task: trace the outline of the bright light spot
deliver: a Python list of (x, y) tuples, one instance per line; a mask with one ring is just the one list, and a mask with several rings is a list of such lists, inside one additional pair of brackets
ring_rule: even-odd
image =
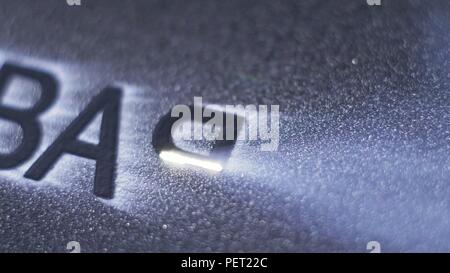
[(178, 152), (170, 151), (162, 151), (159, 155), (160, 158), (165, 161), (178, 164), (195, 166), (214, 171), (219, 172), (223, 170), (223, 167), (219, 163), (206, 160), (198, 159), (187, 156)]

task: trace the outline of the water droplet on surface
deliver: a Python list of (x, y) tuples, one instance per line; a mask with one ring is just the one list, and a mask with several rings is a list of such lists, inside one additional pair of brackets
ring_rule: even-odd
[(358, 63), (358, 59), (357, 58), (353, 58), (351, 62), (352, 62), (353, 65), (357, 65)]

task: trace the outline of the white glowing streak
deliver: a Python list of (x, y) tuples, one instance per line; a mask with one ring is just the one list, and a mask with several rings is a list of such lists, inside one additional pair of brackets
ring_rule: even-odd
[(165, 161), (178, 164), (185, 165), (190, 165), (195, 166), (214, 171), (219, 172), (223, 170), (223, 168), (220, 163), (213, 162), (206, 160), (196, 159), (182, 154), (177, 152), (171, 151), (162, 151), (159, 155), (160, 158)]

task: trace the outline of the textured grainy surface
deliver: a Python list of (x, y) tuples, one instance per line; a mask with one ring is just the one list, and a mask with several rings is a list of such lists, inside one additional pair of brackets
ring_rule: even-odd
[[(38, 153), (18, 169), (0, 172), (0, 251), (64, 252), (68, 241), (79, 241), (83, 251), (351, 251), (366, 251), (366, 243), (374, 239), (381, 243), (383, 251), (450, 251), (450, 66), (449, 62), (450, 8), (448, 1), (382, 1), (382, 7), (370, 7), (363, 1), (211, 1), (83, 0), (83, 7), (68, 7), (63, 0), (0, 0), (0, 58), (37, 66), (58, 74), (62, 85), (59, 101), (41, 117), (45, 134)], [(194, 96), (201, 96), (208, 102), (279, 104), (282, 112), (281, 141), (278, 153), (262, 153), (252, 145), (238, 144), (223, 174), (212, 176), (198, 170), (176, 169), (161, 164), (151, 145), (151, 133), (159, 117), (177, 103), (191, 103)], [(104, 201), (92, 195), (93, 162), (66, 155), (41, 183), (23, 179), (23, 173), (100, 89), (111, 82), (125, 87), (120, 136), (118, 178), (116, 196), (110, 201)], [(20, 130), (2, 121), (0, 128), (1, 152), (20, 141)], [(86, 138), (97, 139), (94, 130)], [(17, 102), (17, 96), (10, 96), (8, 101)]]

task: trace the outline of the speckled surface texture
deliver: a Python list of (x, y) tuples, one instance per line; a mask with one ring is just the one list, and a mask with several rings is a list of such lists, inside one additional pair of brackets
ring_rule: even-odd
[[(382, 7), (370, 7), (363, 1), (205, 1), (83, 0), (82, 7), (68, 7), (63, 0), (0, 0), (0, 61), (10, 60), (50, 71), (58, 75), (62, 87), (57, 103), (41, 117), (45, 135), (38, 152), (20, 168), (0, 172), (0, 252), (65, 252), (68, 241), (79, 241), (83, 252), (251, 251), (266, 252), (367, 252), (366, 243), (373, 240), (380, 241), (383, 251), (450, 251), (450, 1), (382, 1)], [(163, 165), (151, 145), (152, 131), (159, 118), (178, 103), (191, 104), (195, 95), (209, 102), (235, 104), (279, 104), (281, 112), (280, 145), (278, 152), (260, 152), (257, 147), (241, 143), (236, 146), (224, 171), (216, 176), (194, 169), (179, 169)], [(116, 196), (110, 201), (101, 200), (92, 194), (94, 162), (66, 155), (41, 182), (23, 179), (24, 172), (102, 87), (113, 83), (124, 88), (121, 123)], [(0, 152), (20, 141), (20, 132), (14, 125), (0, 121)], [(85, 137), (96, 139), (95, 130)]]

